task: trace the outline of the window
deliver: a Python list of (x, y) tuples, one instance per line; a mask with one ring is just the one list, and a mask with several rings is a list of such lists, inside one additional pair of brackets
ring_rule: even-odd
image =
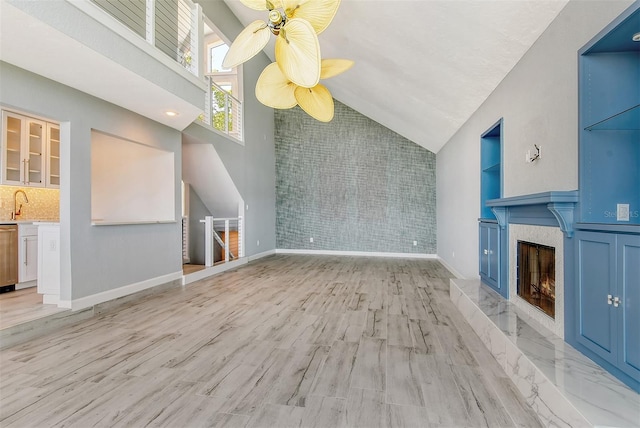
[(208, 110), (203, 117), (204, 121), (216, 129), (242, 141), (242, 95), (241, 80), (239, 76), (239, 70), (241, 66), (231, 69), (223, 69), (222, 63), (229, 49), (230, 44), (205, 16), (204, 23), (204, 39), (205, 55), (207, 62), (206, 78), (211, 83)]

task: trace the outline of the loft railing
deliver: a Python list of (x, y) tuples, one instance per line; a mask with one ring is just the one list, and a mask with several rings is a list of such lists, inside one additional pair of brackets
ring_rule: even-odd
[(213, 75), (207, 75), (206, 77), (208, 90), (206, 94), (204, 115), (202, 117), (203, 122), (211, 126), (215, 129), (236, 139), (242, 141), (243, 137), (242, 132), (243, 109), (242, 102), (233, 96), (227, 91), (215, 83)]
[(141, 37), (181, 65), (195, 76), (199, 76), (200, 52), (203, 50), (199, 49), (202, 17), (201, 7), (190, 0), (90, 0)]
[(205, 267), (212, 267), (215, 263), (215, 242), (222, 248), (221, 261), (226, 262), (244, 257), (243, 238), (243, 217), (231, 218), (215, 218), (212, 216), (205, 216), (204, 220), (199, 221), (205, 224)]

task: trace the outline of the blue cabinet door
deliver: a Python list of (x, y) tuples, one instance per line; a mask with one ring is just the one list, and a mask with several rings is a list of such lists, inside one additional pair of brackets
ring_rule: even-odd
[(480, 246), (479, 257), (479, 268), (480, 276), (484, 278), (489, 278), (489, 229), (488, 225), (484, 223), (480, 223), (479, 228), (479, 242)]
[(577, 330), (576, 341), (613, 364), (617, 362), (617, 343), (615, 331), (616, 327), (615, 319), (616, 313), (613, 303), (615, 278), (615, 249), (616, 236), (612, 234), (580, 231), (575, 236), (577, 246), (576, 253), (577, 296), (578, 300), (576, 319)]
[(617, 242), (617, 258), (618, 264), (617, 268), (619, 285), (617, 293), (621, 301), (618, 331), (621, 333), (621, 338), (619, 364), (620, 369), (635, 379), (640, 380), (640, 235), (618, 235)]
[(488, 228), (489, 240), (488, 251), (489, 249), (489, 257), (488, 261), (489, 265), (489, 269), (488, 275), (490, 280), (494, 282), (498, 288), (500, 288), (499, 265), (500, 260), (499, 241), (499, 229), (497, 225), (491, 225), (493, 226)]
[(505, 290), (501, 288), (502, 284), (500, 271), (501, 265), (500, 266), (501, 249), (500, 238), (501, 240), (499, 225), (495, 222), (487, 222), (481, 221), (479, 224), (479, 242), (480, 246), (479, 253), (479, 271), (481, 280), (506, 298)]

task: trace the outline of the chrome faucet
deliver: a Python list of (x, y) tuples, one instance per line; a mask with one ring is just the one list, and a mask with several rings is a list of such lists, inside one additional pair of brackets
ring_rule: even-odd
[(21, 215), (21, 211), (22, 205), (21, 203), (19, 207), (17, 205), (17, 197), (18, 193), (22, 193), (24, 197), (25, 202), (28, 203), (28, 198), (25, 192), (21, 189), (14, 191), (14, 209), (12, 213), (12, 220), (16, 220), (19, 215)]

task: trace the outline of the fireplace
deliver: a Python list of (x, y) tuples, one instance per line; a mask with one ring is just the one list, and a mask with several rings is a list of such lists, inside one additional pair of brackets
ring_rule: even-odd
[(549, 246), (517, 240), (517, 294), (528, 303), (539, 309), (552, 318), (555, 318), (555, 302), (556, 292), (555, 269), (555, 248)]
[[(537, 322), (550, 330), (563, 339), (564, 337), (564, 236), (562, 231), (557, 227), (523, 224), (509, 224), (509, 301)], [(543, 280), (544, 299), (541, 295), (535, 294), (535, 286), (528, 294), (535, 298), (533, 303), (519, 293), (519, 288), (525, 288), (533, 283), (539, 288), (538, 282), (542, 269), (537, 267), (539, 261), (528, 261), (529, 266), (535, 265), (535, 275), (520, 273), (520, 266), (522, 257), (519, 243), (527, 243), (543, 249), (549, 248), (554, 250), (554, 257), (549, 259), (548, 254), (543, 256), (546, 266), (553, 266), (553, 276), (546, 275)], [(524, 287), (520, 287), (520, 278), (524, 279), (529, 278)], [(553, 312), (549, 315), (544, 308), (552, 308)], [(536, 251), (531, 249), (528, 253), (534, 253), (535, 258)], [(549, 297), (553, 297), (554, 302), (552, 306)], [(537, 304), (544, 301), (541, 306)], [(553, 281), (553, 288), (550, 286)]]

